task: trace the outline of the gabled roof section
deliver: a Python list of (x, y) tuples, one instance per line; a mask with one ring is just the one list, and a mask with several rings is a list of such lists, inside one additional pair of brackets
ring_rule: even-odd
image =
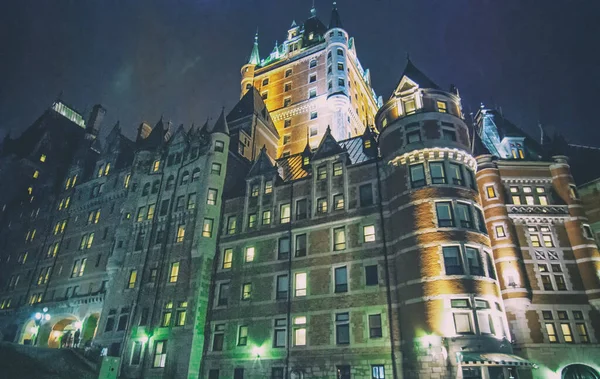
[(345, 151), (335, 139), (332, 135), (330, 127), (328, 125), (326, 132), (323, 137), (313, 157), (313, 160), (316, 160), (335, 155), (342, 153)]
[(265, 145), (260, 149), (259, 155), (248, 173), (247, 178), (263, 175), (274, 175), (277, 171), (276, 167), (268, 156), (267, 151)]
[(416, 85), (421, 88), (440, 89), (439, 86), (430, 79), (420, 70), (414, 65), (410, 59), (407, 59), (407, 63), (394, 93), (401, 92), (407, 90)]
[[(227, 115), (226, 120), (229, 124), (233, 124), (235, 121), (254, 115), (262, 119), (273, 135), (279, 137), (279, 135), (275, 126), (270, 118), (268, 110), (264, 101), (255, 87), (252, 87), (240, 100)], [(248, 135), (252, 135), (252, 130), (244, 130)], [(232, 130), (236, 128), (236, 126), (232, 125)], [(248, 123), (243, 125), (248, 126)]]
[(210, 133), (221, 133), (227, 135), (229, 135), (229, 130), (224, 112), (224, 106), (218, 119), (213, 127), (210, 131)]
[(340, 16), (337, 9), (337, 3), (335, 0), (333, 3), (333, 8), (331, 14), (329, 25), (329, 29), (338, 28), (343, 28)]
[(150, 133), (147, 138), (146, 138), (141, 141), (141, 147), (149, 149), (156, 148), (160, 146), (169, 138), (168, 127), (166, 127), (161, 116), (161, 118), (155, 126)]
[(183, 126), (183, 124), (181, 124), (177, 129), (176, 131), (170, 139), (168, 144), (174, 144), (178, 143), (185, 142), (189, 139), (186, 132)]

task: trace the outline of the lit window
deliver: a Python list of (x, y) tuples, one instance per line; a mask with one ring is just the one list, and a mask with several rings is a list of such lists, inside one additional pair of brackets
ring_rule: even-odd
[(170, 266), (169, 277), (169, 281), (170, 283), (174, 283), (177, 282), (179, 273), (180, 262), (172, 262)]
[(317, 201), (317, 213), (326, 213), (327, 211), (327, 199), (325, 198), (319, 198)]
[(327, 174), (326, 165), (325, 167), (324, 165), (317, 168), (317, 179), (319, 180), (323, 180), (327, 178)]
[(265, 188), (264, 193), (267, 194), (268, 194), (272, 193), (273, 187), (273, 182), (270, 180), (265, 182)]
[(443, 101), (438, 101), (436, 102), (438, 110), (438, 111), (442, 113), (446, 113), (448, 112), (447, 107), (447, 103)]
[(184, 241), (185, 235), (185, 225), (180, 225), (178, 226), (176, 242), (180, 243)]
[(340, 227), (342, 228), (338, 228), (334, 229), (333, 233), (334, 239), (334, 251), (344, 250), (346, 248), (345, 227)]
[(230, 216), (229, 218), (228, 216), (227, 227), (227, 234), (232, 235), (230, 234), (235, 234), (236, 230), (237, 219), (236, 216)]
[(301, 297), (306, 296), (307, 292), (307, 274), (305, 273), (296, 273), (295, 276), (295, 296), (297, 297)]
[(369, 225), (367, 226), (363, 226), (363, 236), (364, 242), (374, 242), (375, 240), (375, 226), (373, 225)]
[(291, 209), (290, 204), (282, 204), (280, 207), (280, 223), (289, 223), (291, 218)]
[(218, 191), (217, 189), (209, 188), (207, 195), (207, 204), (210, 205), (216, 205)]
[(156, 341), (155, 347), (154, 358), (152, 363), (152, 367), (157, 368), (164, 368), (165, 366), (166, 361), (167, 345), (167, 341)]
[(246, 247), (245, 254), (245, 262), (253, 262), (255, 257), (255, 247)]
[(251, 298), (252, 288), (252, 284), (250, 283), (244, 283), (242, 287), (242, 300), (247, 300)]
[(496, 238), (502, 238), (506, 237), (506, 235), (505, 230), (503, 225), (496, 225), (495, 228)]
[(37, 179), (39, 176), (39, 171), (37, 170), (35, 170), (33, 174), (33, 178)]
[(219, 163), (212, 163), (211, 168), (211, 174), (220, 175), (221, 171), (221, 164)]
[(414, 99), (410, 99), (403, 101), (404, 109), (406, 115), (414, 114), (416, 111), (416, 104)]
[(294, 329), (294, 340), (293, 342), (294, 346), (306, 346), (306, 327), (307, 321), (305, 316), (294, 317), (294, 323), (293, 321)]
[(271, 222), (271, 211), (263, 211), (262, 218), (262, 224), (265, 225), (269, 225)]
[(176, 326), (184, 326), (185, 324), (187, 312), (187, 301), (181, 301), (183, 302), (179, 302), (178, 307), (179, 309), (177, 310), (176, 317)]
[(232, 266), (232, 264), (233, 250), (230, 248), (226, 249), (225, 248), (223, 255), (223, 266), (222, 264), (223, 269), (230, 269)]
[(334, 205), (334, 209), (337, 210), (343, 210), (344, 208), (344, 199), (343, 194), (337, 194), (336, 196), (335, 194), (333, 199)]
[(561, 323), (561, 329), (565, 343), (572, 343), (574, 342), (571, 328), (569, 323)]
[(341, 176), (343, 173), (343, 166), (341, 162), (337, 162), (333, 164), (333, 176)]
[(131, 270), (130, 273), (127, 288), (129, 289), (133, 289), (135, 286), (136, 281), (137, 277), (137, 270)]
[(579, 199), (579, 196), (575, 185), (570, 184), (569, 187), (569, 193), (571, 198), (574, 199)]
[(248, 333), (248, 327), (246, 326), (241, 326), (239, 327), (238, 336), (238, 346), (245, 346), (247, 345)]
[(45, 162), (47, 157), (46, 156), (45, 154), (41, 154), (39, 159), (41, 163), (42, 162)]
[(157, 172), (160, 168), (160, 162), (161, 161), (158, 160), (154, 161), (152, 170), (153, 172)]
[(549, 342), (554, 343), (558, 342), (558, 340), (554, 323), (545, 323), (546, 333), (547, 331)]
[(495, 190), (493, 186), (485, 186), (488, 199), (492, 199), (496, 198), (496, 194)]
[(208, 237), (208, 238), (212, 237), (212, 233), (213, 225), (214, 220), (210, 218), (205, 218), (203, 223), (202, 236), (204, 237)]

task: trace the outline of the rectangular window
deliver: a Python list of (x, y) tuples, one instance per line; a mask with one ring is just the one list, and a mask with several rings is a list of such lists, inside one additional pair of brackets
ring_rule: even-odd
[(250, 283), (244, 283), (242, 287), (242, 300), (248, 300), (251, 298), (252, 288), (252, 284)]
[(456, 132), (455, 130), (451, 129), (447, 129), (443, 128), (441, 132), (442, 132), (442, 139), (448, 141), (457, 141)]
[(347, 267), (343, 266), (344, 267), (338, 267), (334, 269), (334, 275), (335, 285), (334, 292), (336, 293), (340, 293), (347, 292), (348, 290), (348, 284)]
[(284, 92), (288, 92), (291, 91), (292, 87), (292, 83), (290, 81), (289, 83), (285, 83), (284, 86)]
[(349, 317), (349, 313), (345, 312), (346, 313), (338, 313), (335, 315), (336, 329), (336, 344), (341, 345), (345, 345), (350, 343), (350, 338)]
[(412, 114), (416, 112), (416, 107), (415, 100), (413, 99), (410, 99), (403, 101), (403, 103), (406, 116)]
[(317, 95), (317, 90), (315, 89), (310, 89), (309, 94), (309, 98), (311, 99), (316, 97)]
[(584, 323), (577, 323), (576, 325), (576, 329), (578, 333), (580, 342), (583, 343), (588, 343), (590, 342), (589, 337), (586, 326)]
[(239, 326), (238, 337), (238, 341), (237, 345), (240, 346), (245, 346), (247, 345), (248, 333), (248, 326)]
[(379, 284), (378, 273), (378, 266), (376, 265), (368, 265), (370, 266), (365, 266), (365, 284), (368, 286), (374, 286)]
[(219, 286), (219, 291), (218, 295), (217, 306), (227, 306), (228, 304), (229, 284), (230, 283), (221, 283)]
[(284, 128), (289, 128), (291, 125), (291, 119), (285, 119), (284, 122)]
[(138, 341), (134, 341), (133, 343), (132, 352), (130, 363), (132, 365), (139, 365), (141, 360), (142, 346), (143, 346), (142, 342)]
[(317, 199), (317, 213), (324, 214), (322, 213), (327, 213), (327, 199), (325, 198), (321, 198)]
[(152, 367), (157, 368), (165, 368), (167, 349), (167, 341), (156, 341), (155, 346), (155, 350), (153, 362)]
[(312, 120), (317, 118), (318, 117), (318, 113), (315, 111), (314, 111), (310, 113), (310, 119)]
[(307, 216), (307, 199), (301, 199), (296, 202), (296, 220), (302, 220), (306, 218)]
[(421, 136), (420, 131), (418, 128), (417, 130), (407, 131), (406, 134), (407, 143), (409, 144), (419, 142), (421, 141)]
[(333, 243), (334, 251), (344, 250), (346, 247), (345, 228), (343, 227), (339, 227), (341, 228), (335, 228), (333, 231), (333, 236), (334, 238)]
[(382, 365), (372, 365), (371, 367), (372, 375), (371, 379), (385, 379), (385, 373), (384, 366)]
[(372, 185), (370, 184), (360, 185), (359, 190), (360, 206), (362, 207), (369, 206), (373, 204), (373, 196)]
[(363, 239), (365, 243), (368, 242), (374, 242), (375, 240), (375, 226), (373, 225), (366, 225), (368, 226), (363, 226)]
[(452, 163), (448, 163), (449, 169), (449, 171), (450, 183), (455, 185), (462, 186), (466, 183), (465, 182), (463, 176), (462, 169), (460, 165)]
[(547, 234), (543, 234), (542, 237), (544, 244), (545, 247), (554, 247), (554, 243), (552, 238), (551, 235)]
[(317, 169), (317, 179), (319, 180), (323, 180), (327, 178), (327, 170), (325, 165), (321, 166), (320, 165)]
[(471, 319), (471, 313), (464, 313), (453, 313), (454, 322), (456, 334), (473, 334), (472, 324)]
[(382, 337), (382, 330), (381, 315), (379, 314), (373, 314), (375, 315), (370, 315), (368, 316), (369, 326), (369, 337), (372, 338), (378, 338)]
[(306, 238), (306, 234), (299, 234), (301, 235), (296, 235), (295, 240), (295, 257), (302, 257), (306, 256), (307, 252), (306, 245), (307, 240)]
[(557, 290), (562, 291), (568, 290), (567, 289), (566, 284), (563, 276), (561, 275), (554, 275), (555, 279), (557, 288)]
[(236, 230), (236, 225), (237, 221), (236, 216), (230, 216), (228, 217), (227, 226), (227, 233), (228, 235), (235, 234)]
[(183, 242), (185, 238), (185, 225), (179, 225), (177, 231), (176, 242), (179, 243)]
[(215, 149), (214, 147), (215, 152), (223, 152), (224, 150), (224, 146), (225, 146), (223, 141), (217, 141), (219, 140), (215, 141)]
[(287, 324), (286, 318), (274, 319), (274, 330), (273, 347), (277, 348), (286, 346)]
[(462, 261), (460, 252), (460, 248), (457, 246), (448, 246), (442, 248), (443, 252), (445, 271), (447, 275), (461, 275), (465, 273), (462, 266)]
[(333, 175), (334, 177), (343, 175), (343, 166), (341, 162), (337, 162), (333, 164)]
[(284, 368), (280, 367), (273, 367), (271, 371), (271, 379), (284, 379)]
[(569, 323), (561, 323), (561, 331), (563, 335), (563, 338), (566, 343), (572, 343), (574, 342), (571, 328)]
[(225, 248), (223, 255), (223, 266), (222, 264), (223, 269), (230, 269), (232, 266), (232, 262), (233, 250), (230, 248), (226, 249)]
[(277, 277), (276, 294), (276, 299), (280, 300), (281, 299), (287, 299), (288, 293), (289, 280), (287, 275), (278, 275)]
[(205, 218), (203, 224), (202, 236), (204, 237), (208, 237), (208, 238), (212, 237), (212, 233), (213, 225), (214, 220), (210, 218)]
[(132, 289), (135, 288), (136, 281), (137, 277), (137, 270), (131, 270), (130, 273), (127, 286), (128, 289)]
[(211, 168), (211, 174), (220, 175), (221, 171), (221, 164), (219, 163), (212, 163)]
[(172, 262), (170, 266), (169, 277), (169, 281), (170, 283), (174, 283), (177, 282), (179, 273), (180, 262)]
[(307, 273), (296, 273), (295, 276), (295, 296), (298, 297), (303, 297), (307, 295)]
[(432, 183), (435, 184), (445, 184), (446, 180), (444, 166), (442, 162), (430, 162), (429, 165)]
[(447, 113), (447, 103), (443, 101), (436, 101), (437, 107), (439, 112), (443, 113)]
[(343, 194), (336, 194), (333, 199), (334, 205), (334, 210), (343, 210), (344, 208), (344, 198)]
[(253, 228), (257, 226), (257, 217), (256, 213), (253, 213), (248, 215), (248, 228)]
[(494, 263), (491, 253), (486, 253), (487, 265), (488, 273), (488, 277), (494, 280), (498, 279), (497, 278), (495, 271)]
[(290, 238), (288, 237), (284, 237), (279, 239), (278, 250), (278, 259), (281, 260), (287, 259), (289, 258), (290, 248)]
[(265, 225), (270, 225), (271, 223), (271, 211), (266, 210), (268, 211), (263, 211), (262, 216), (262, 224)]
[(436, 202), (436, 209), (438, 224), (439, 227), (454, 227), (454, 221), (452, 212), (451, 203), (449, 202)]
[(495, 189), (491, 184), (490, 186), (486, 186), (485, 188), (488, 199), (494, 199), (497, 197)]
[(265, 182), (264, 194), (268, 194), (272, 193), (273, 189), (273, 182), (270, 180), (266, 181)]
[(307, 342), (306, 339), (306, 328), (307, 320), (305, 316), (299, 316), (294, 318), (294, 335), (293, 333), (294, 340), (293, 342), (294, 346), (305, 346)]
[(224, 340), (225, 324), (217, 324), (214, 328), (212, 350), (215, 351), (221, 351), (223, 350)]
[(175, 322), (176, 322), (175, 326), (184, 326), (185, 324), (187, 312), (187, 301), (183, 301), (178, 304), (178, 308), (176, 314), (176, 318)]
[(195, 209), (196, 205), (196, 194), (194, 193), (192, 193), (188, 195), (187, 208), (188, 210), (192, 210)]
[(544, 290), (550, 291), (554, 290), (553, 285), (551, 281), (550, 275), (541, 275), (542, 282)]
[[(207, 198), (207, 204), (210, 205), (216, 205), (218, 190), (216, 189), (210, 188), (208, 189)], [(190, 197), (191, 199), (191, 194)]]
[(311, 74), (309, 77), (309, 83), (311, 83), (316, 82), (317, 78), (317, 75), (315, 74)]
[(465, 250), (466, 260), (469, 270), (469, 274), (471, 275), (484, 276), (483, 267), (481, 262), (481, 258), (478, 250), (470, 247), (466, 247)]
[(248, 247), (246, 247), (245, 252), (245, 262), (250, 263), (248, 262), (253, 262), (253, 261), (255, 257), (255, 248), (252, 246)]
[(291, 218), (291, 208), (289, 203), (287, 204), (282, 204), (280, 207), (280, 222), (281, 224), (285, 223), (289, 223)]
[(285, 76), (286, 78), (291, 76), (292, 74), (292, 69), (287, 69), (285, 72)]
[(579, 197), (576, 186), (572, 184), (569, 184), (569, 193), (571, 198), (574, 199), (579, 199)]
[(283, 136), (283, 143), (284, 145), (289, 143), (291, 138), (291, 135), (287, 134)]
[(457, 203), (455, 209), (457, 218), (462, 228), (471, 228), (473, 227), (473, 223), (472, 219), (471, 212), (469, 205), (461, 203)]

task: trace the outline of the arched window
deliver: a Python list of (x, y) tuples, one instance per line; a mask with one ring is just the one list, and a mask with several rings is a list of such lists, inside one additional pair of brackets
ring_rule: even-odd
[(189, 172), (187, 171), (185, 171), (182, 176), (181, 181), (182, 186), (183, 184), (187, 184), (187, 183), (189, 179)]
[(344, 56), (344, 52), (343, 49), (339, 48), (337, 50), (337, 55), (340, 56)]
[(158, 193), (158, 192), (160, 185), (160, 181), (157, 180), (153, 182), (152, 187), (151, 193), (154, 194)]
[(166, 190), (172, 190), (174, 185), (174, 176), (172, 175), (168, 177), (166, 185)]
[(143, 196), (147, 196), (149, 194), (150, 188), (150, 183), (146, 183), (143, 188), (142, 195)]
[(194, 182), (198, 180), (199, 180), (200, 176), (200, 170), (201, 169), (197, 168), (193, 170), (192, 177), (191, 181)]

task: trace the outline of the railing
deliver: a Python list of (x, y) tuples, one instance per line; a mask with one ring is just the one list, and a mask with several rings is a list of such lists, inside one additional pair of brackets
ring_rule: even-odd
[(533, 215), (568, 215), (568, 206), (564, 205), (552, 205), (548, 206), (536, 205), (507, 205), (507, 209), (509, 214)]

